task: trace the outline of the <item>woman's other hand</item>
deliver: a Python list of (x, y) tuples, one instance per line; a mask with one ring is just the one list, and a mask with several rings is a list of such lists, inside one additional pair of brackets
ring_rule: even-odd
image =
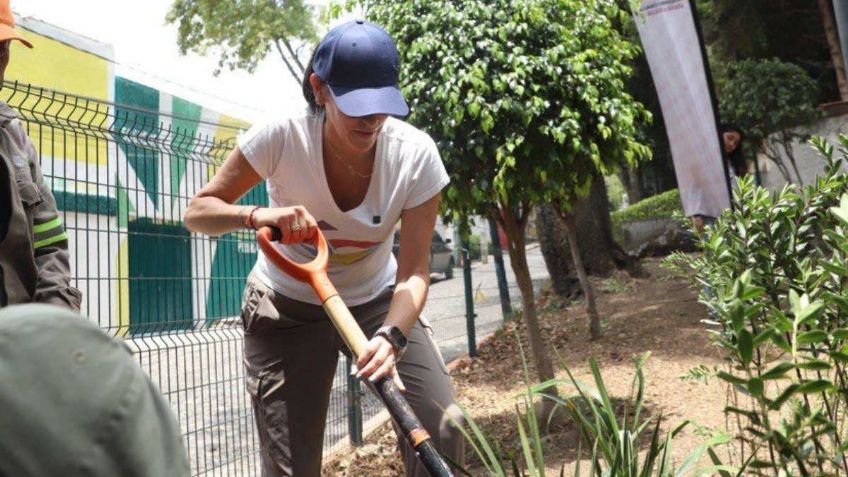
[(253, 225), (258, 229), (266, 226), (278, 228), (282, 234), (282, 239), (279, 241), (284, 244), (297, 244), (312, 238), (315, 236), (317, 229), (317, 223), (313, 216), (302, 206), (295, 206), (291, 207), (271, 208), (263, 208), (256, 210), (253, 221)]

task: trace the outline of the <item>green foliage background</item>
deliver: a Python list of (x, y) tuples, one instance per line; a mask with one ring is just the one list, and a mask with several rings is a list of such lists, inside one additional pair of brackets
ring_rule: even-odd
[(636, 138), (637, 126), (650, 118), (648, 112), (626, 92), (625, 81), (631, 71), (627, 63), (639, 53), (637, 47), (619, 34), (612, 24), (624, 14), (613, 1), (606, 0), (428, 1), (377, 0), (367, 2), (368, 18), (385, 27), (395, 39), (402, 57), (401, 85), (413, 108), (409, 120), (435, 137), (454, 185), (445, 193), (445, 202), (455, 215), (488, 214), (498, 202), (504, 206), (555, 202), (569, 205), (580, 193), (587, 192), (592, 177), (651, 154)]
[(752, 144), (758, 146), (769, 134), (808, 124), (821, 116), (819, 110), (815, 107), (818, 93), (818, 85), (800, 66), (774, 59), (767, 60), (745, 60), (729, 64), (723, 69), (718, 82), (720, 108), (722, 119), (726, 122), (734, 123), (741, 127)]
[[(167, 23), (176, 24), (178, 29), (178, 45), (182, 54), (191, 51), (204, 55), (217, 54), (219, 58), (219, 68), (242, 69), (252, 72), (271, 50), (278, 47), (288, 55), (288, 47), (294, 51), (303, 46), (309, 46), (317, 40), (315, 24), (316, 10), (303, 0), (274, 1), (270, 0), (174, 0), (166, 18)], [(296, 55), (289, 55), (288, 59), (294, 67), (297, 62)]]
[(631, 221), (642, 220), (656, 218), (671, 218), (677, 213), (682, 211), (682, 207), (679, 190), (675, 189), (650, 197), (611, 214), (614, 224), (619, 224)]

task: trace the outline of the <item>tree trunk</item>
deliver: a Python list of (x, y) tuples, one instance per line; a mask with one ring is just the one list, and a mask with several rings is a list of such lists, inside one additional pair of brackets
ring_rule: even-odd
[(579, 201), (573, 211), (574, 213), (573, 219), (577, 227), (577, 245), (588, 273), (600, 276), (608, 275), (617, 268), (613, 253), (614, 243), (611, 236), (611, 225), (609, 217), (609, 209), (607, 200), (606, 187), (602, 177), (598, 177), (592, 184), (590, 193)]
[(623, 168), (618, 175), (626, 190), (629, 205), (632, 205), (638, 202), (642, 199), (642, 193), (638, 167), (635, 166), (631, 167)]
[(600, 338), (602, 334), (599, 315), (597, 310), (594, 290), (582, 261), (580, 250), (578, 246), (578, 237), (576, 225), (574, 218), (572, 214), (560, 211), (560, 216), (563, 222), (568, 235), (572, 258), (577, 275), (586, 298), (586, 309), (589, 316), (589, 327), (590, 335), (593, 340)]
[[(593, 183), (589, 196), (578, 202), (574, 212), (578, 245), (586, 273), (595, 276), (606, 276), (616, 269), (625, 269), (632, 276), (646, 276), (636, 258), (628, 255), (614, 240), (606, 192), (606, 187), (602, 177)], [(545, 205), (538, 208), (537, 223), (540, 246), (551, 280), (554, 291), (562, 298), (572, 299), (577, 297), (582, 288), (574, 266), (567, 231), (557, 211), (551, 205)]]
[(783, 155), (786, 151), (781, 151), (781, 141), (777, 139), (767, 139), (764, 140), (764, 150), (767, 158), (772, 161), (778, 169), (785, 181), (790, 184), (795, 182), (785, 161)]
[(302, 80), (303, 72), (302, 65), (300, 72), (296, 71), (295, 66), (286, 55), (283, 51), (279, 41), (274, 42), (275, 47), (279, 54), (282, 60), (295, 82), (299, 84)]
[(831, 3), (830, 0), (818, 0), (818, 4), (826, 37), (829, 46), (832, 62), (836, 71), (837, 83), (840, 95), (842, 101), (848, 101), (848, 78), (846, 78), (846, 71), (844, 61), (842, 54)]
[(539, 206), (536, 222), (540, 247), (550, 277), (553, 290), (558, 296), (568, 299), (576, 298), (581, 292), (579, 283), (575, 276), (568, 244), (567, 234), (562, 223), (554, 209), (549, 205)]
[(804, 182), (800, 172), (798, 168), (796, 159), (794, 153), (794, 147), (792, 138), (787, 136), (785, 133), (777, 133), (781, 137), (780, 142), (783, 148), (785, 156), (792, 167), (798, 180), (798, 184), (802, 187), (804, 186)]
[[(526, 258), (525, 237), (524, 237), (526, 221), (521, 221), (510, 207), (501, 206), (499, 218), (508, 239), (508, 251), (510, 256), (512, 268), (521, 293), (523, 309), (522, 318), (524, 322), (530, 347), (531, 354), (539, 382), (544, 382), (554, 379), (555, 375), (550, 355), (542, 335), (538, 320), (535, 299), (535, 294)], [(544, 399), (542, 414), (546, 420), (553, 411), (555, 403), (549, 399)], [(556, 386), (548, 389), (547, 394), (557, 396)]]

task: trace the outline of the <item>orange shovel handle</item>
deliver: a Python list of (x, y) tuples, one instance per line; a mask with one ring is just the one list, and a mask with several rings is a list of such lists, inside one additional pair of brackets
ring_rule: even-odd
[(316, 229), (316, 234), (309, 240), (317, 247), (317, 254), (312, 261), (305, 263), (297, 263), (284, 256), (278, 251), (273, 242), (279, 241), (282, 236), (278, 228), (264, 227), (257, 232), (257, 238), (260, 246), (266, 257), (278, 267), (296, 280), (310, 284), (323, 303), (329, 298), (338, 294), (335, 288), (327, 277), (327, 269), (329, 253), (327, 242), (322, 232)]

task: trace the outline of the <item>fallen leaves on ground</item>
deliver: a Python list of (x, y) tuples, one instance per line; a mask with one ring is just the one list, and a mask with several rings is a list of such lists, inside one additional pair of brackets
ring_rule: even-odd
[[(706, 317), (706, 310), (697, 303), (697, 292), (685, 281), (660, 268), (658, 259), (648, 259), (642, 262), (651, 275), (647, 278), (616, 277), (617, 282), (627, 286), (603, 286), (603, 279), (592, 279), (599, 290), (598, 305), (604, 324), (604, 337), (593, 342), (588, 337), (588, 319), (581, 303), (564, 304), (546, 289), (537, 299), (542, 334), (555, 350), (554, 359), (558, 377), (565, 378), (563, 365), (567, 365), (578, 380), (592, 382), (587, 360), (594, 356), (601, 368), (608, 390), (616, 400), (623, 403), (629, 398), (633, 372), (632, 357), (652, 352), (646, 367), (648, 411), (653, 416), (663, 415), (663, 427), (668, 428), (689, 418), (708, 428), (723, 428), (724, 388), (713, 382), (709, 385), (679, 378), (701, 364), (711, 366), (721, 363), (700, 320)], [(459, 401), (487, 433), (506, 447), (515, 446), (517, 439), (515, 413), (516, 398), (525, 387), (525, 373), (518, 342), (527, 357), (526, 363), (531, 381), (536, 379), (523, 324), (509, 321), (503, 328), (480, 346), (478, 358), (463, 358), (453, 364), (451, 373)], [(322, 475), (326, 477), (395, 477), (404, 475), (392, 428), (386, 424), (369, 436), (362, 447), (327, 460)], [(564, 464), (566, 477), (571, 475), (576, 457), (578, 434), (574, 424), (564, 418), (556, 421), (545, 439), (546, 466), (552, 475), (558, 475)], [(685, 430), (673, 443), (673, 456), (680, 460), (701, 443), (701, 437)], [(467, 458), (472, 476), (485, 476), (468, 446)], [(573, 389), (561, 384), (560, 393), (571, 393)]]

